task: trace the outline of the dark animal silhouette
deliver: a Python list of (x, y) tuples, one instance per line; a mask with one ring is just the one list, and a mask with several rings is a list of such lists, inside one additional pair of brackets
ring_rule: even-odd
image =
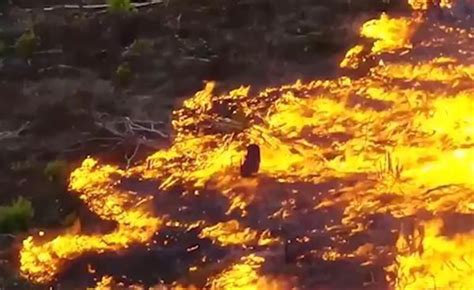
[(260, 164), (260, 147), (255, 144), (251, 144), (247, 146), (247, 153), (244, 161), (241, 165), (240, 172), (242, 177), (250, 177), (257, 173), (258, 173), (259, 168)]

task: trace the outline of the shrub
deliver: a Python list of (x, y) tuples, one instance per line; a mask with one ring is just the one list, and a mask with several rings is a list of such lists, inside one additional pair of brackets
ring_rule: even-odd
[(18, 56), (25, 58), (31, 58), (36, 48), (37, 42), (37, 38), (34, 32), (30, 30), (22, 34), (17, 40), (15, 44), (15, 49)]
[(60, 182), (58, 181), (63, 181), (67, 178), (67, 174), (68, 166), (67, 162), (63, 160), (53, 160), (55, 161), (48, 162), (44, 170), (44, 175), (51, 181)]
[(34, 211), (32, 205), (30, 201), (23, 198), (24, 197), (20, 197), (9, 206), (0, 206), (0, 233), (13, 233), (26, 230), (30, 221), (34, 215)]
[(2, 56), (6, 53), (7, 47), (5, 43), (1, 40), (0, 41), (0, 56)]
[(127, 63), (123, 63), (118, 66), (115, 73), (118, 83), (123, 86), (127, 86), (131, 81), (133, 77), (133, 74), (130, 65)]
[(130, 46), (129, 51), (134, 55), (146, 55), (152, 53), (154, 44), (152, 40), (146, 39), (136, 39)]
[(0, 11), (6, 8), (10, 1), (8, 0), (0, 0)]
[(107, 0), (108, 8), (109, 12), (112, 13), (125, 13), (132, 12), (134, 9), (133, 5), (132, 5), (130, 0)]

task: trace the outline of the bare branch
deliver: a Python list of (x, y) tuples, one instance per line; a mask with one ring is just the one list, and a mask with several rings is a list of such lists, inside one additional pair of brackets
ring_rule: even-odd
[(44, 73), (49, 71), (60, 70), (67, 70), (79, 72), (81, 73), (85, 71), (84, 70), (73, 66), (61, 64), (57, 65), (51, 66), (49, 66), (38, 70), (39, 73)]
[(128, 156), (128, 153), (125, 157), (127, 163), (126, 165), (126, 169), (129, 169), (132, 162), (138, 151), (141, 144), (142, 143), (137, 143), (131, 156)]
[(138, 131), (142, 131), (156, 134), (164, 138), (168, 138), (169, 136), (161, 131), (156, 129), (155, 128), (155, 124), (160, 124), (156, 122), (149, 121), (145, 122), (149, 124), (149, 128), (142, 125), (135, 121), (134, 121), (127, 117), (125, 117), (126, 122), (127, 120), (127, 125), (129, 129), (133, 132)]
[(194, 60), (196, 61), (210, 63), (211, 61), (212, 60), (208, 58), (196, 57), (191, 56), (187, 56), (182, 58), (185, 60)]
[(113, 142), (118, 143), (123, 142), (123, 138), (119, 137), (100, 137), (96, 138), (91, 138), (84, 140), (80, 140), (69, 145), (64, 149), (60, 152), (64, 153), (73, 152), (79, 150), (84, 144), (92, 142), (96, 142), (100, 141), (107, 142)]
[[(82, 5), (78, 5), (66, 4), (64, 5), (57, 5), (46, 7), (38, 8), (46, 12), (48, 12), (58, 10), (98, 10), (96, 11), (106, 10), (109, 8), (109, 4), (100, 4)], [(153, 0), (148, 2), (132, 3), (132, 6), (137, 9), (149, 7), (155, 5), (159, 5), (164, 3), (164, 0)], [(31, 12), (37, 9), (33, 8), (25, 8), (24, 10), (27, 12)]]
[(51, 55), (62, 54), (63, 52), (63, 50), (61, 49), (48, 49), (50, 50), (45, 50), (34, 52), (35, 55)]
[(96, 125), (108, 131), (113, 135), (123, 137), (123, 138), (132, 136), (142, 136), (144, 132), (148, 133), (152, 133), (156, 135), (161, 138), (168, 138), (169, 135), (160, 130), (155, 127), (159, 125), (163, 126), (165, 122), (157, 122), (149, 120), (141, 121), (133, 120), (128, 117), (111, 117), (106, 114), (96, 113)]
[[(97, 126), (107, 131), (114, 136), (122, 140), (122, 142), (126, 140), (132, 141), (132, 144), (137, 144), (154, 149), (159, 149), (163, 144), (157, 139), (165, 139), (169, 138), (169, 135), (158, 129), (159, 126), (164, 127), (165, 123), (160, 121), (144, 120), (133, 120), (128, 117), (116, 117), (101, 113), (96, 113), (95, 122)], [(157, 137), (150, 137), (150, 134)]]
[(30, 124), (30, 122), (25, 122), (19, 129), (12, 131), (4, 131), (0, 132), (0, 141), (8, 139), (18, 138), (20, 134), (28, 128)]
[(6, 233), (2, 233), (1, 235), (0, 233), (0, 237), (5, 237), (13, 239), (17, 238), (16, 237), (15, 235)]

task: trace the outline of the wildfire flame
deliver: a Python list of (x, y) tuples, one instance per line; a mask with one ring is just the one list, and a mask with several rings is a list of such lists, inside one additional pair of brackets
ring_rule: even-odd
[[(351, 181), (317, 199), (313, 207), (315, 211), (336, 207), (344, 209), (341, 224), (326, 227), (326, 233), (345, 232), (346, 237), (362, 232), (370, 232), (366, 219), (375, 214), (389, 215), (397, 219), (415, 216), (422, 210), (437, 215), (445, 212), (474, 214), (474, 30), (455, 23), (446, 24), (434, 23), (424, 11), (429, 9), (428, 1), (408, 0), (414, 11), (412, 16), (393, 18), (385, 14), (364, 24), (360, 36), (373, 40), (372, 46), (359, 44), (348, 51), (340, 66), (347, 69), (357, 69), (367, 65), (367, 73), (360, 77), (343, 76), (330, 80), (300, 81), (255, 93), (245, 86), (224, 94), (215, 94), (215, 84), (211, 82), (175, 112), (172, 124), (176, 135), (170, 148), (156, 152), (144, 162), (126, 171), (90, 158), (71, 174), (70, 187), (94, 213), (103, 219), (115, 221), (118, 229), (106, 235), (63, 235), (48, 241), (35, 236), (25, 239), (20, 255), (20, 271), (23, 276), (36, 283), (50, 283), (66, 263), (86, 253), (123, 250), (132, 244), (150, 242), (155, 232), (160, 230), (163, 220), (142, 204), (144, 199), (120, 188), (121, 179), (136, 176), (143, 180), (161, 180), (160, 189), (168, 190), (177, 185), (190, 189), (216, 190), (230, 200), (227, 215), (247, 216), (247, 207), (256, 201), (270, 179), (285, 183), (303, 182), (317, 184), (334, 180)], [(402, 234), (393, 250), (397, 255), (392, 265), (385, 269), (395, 275), (387, 278), (396, 289), (472, 288), (474, 272), (473, 233), (459, 233), (453, 237), (442, 236), (442, 220), (424, 221), (424, 229), (416, 247), (407, 246), (406, 236)], [(250, 253), (219, 274), (208, 279), (210, 289), (289, 289), (278, 279), (267, 278), (259, 272), (266, 258)], [(236, 220), (214, 224), (198, 223), (201, 238), (207, 238), (222, 246), (235, 245), (272, 245), (280, 241), (268, 232), (244, 227)], [(244, 156), (246, 144), (258, 144), (261, 149), (261, 162), (258, 178), (242, 179), (239, 175), (239, 166)], [(315, 255), (327, 261), (353, 257), (372, 259), (377, 249), (368, 243), (352, 253), (341, 253), (334, 249)], [(294, 200), (284, 201), (275, 215), (287, 219), (295, 214)], [(451, 8), (453, 1), (442, 1), (441, 7)], [(317, 231), (309, 229), (307, 240), (311, 240)], [(317, 195), (313, 191), (298, 194)]]
[(224, 223), (219, 223), (213, 226), (207, 227), (202, 229), (200, 237), (205, 238), (209, 238), (212, 240), (216, 241), (221, 245), (225, 246), (230, 245), (244, 245), (253, 243), (264, 246), (276, 241), (278, 241), (270, 237), (268, 232), (264, 232), (259, 238), (258, 232), (249, 228), (242, 229), (242, 227), (237, 220), (232, 220)]
[(207, 286), (209, 289), (216, 290), (220, 289), (239, 290), (243, 289), (246, 290), (250, 290), (267, 289), (278, 290), (291, 289), (290, 283), (278, 279), (261, 276), (258, 274), (257, 270), (261, 267), (265, 260), (263, 257), (257, 256), (252, 254), (241, 258), (239, 262), (233, 265), (228, 269), (224, 271), (216, 277), (212, 278)]
[(76, 258), (83, 254), (92, 252), (101, 253), (105, 251), (116, 251), (127, 248), (131, 244), (148, 242), (154, 234), (160, 228), (161, 220), (155, 217), (148, 210), (132, 207), (140, 200), (113, 187), (118, 181), (113, 181), (118, 177), (126, 175), (125, 172), (116, 167), (107, 165), (98, 165), (97, 161), (92, 159), (86, 159), (80, 167), (72, 173), (70, 180), (70, 189), (81, 193), (80, 198), (90, 209), (103, 219), (118, 222), (117, 230), (105, 235), (68, 235), (60, 236), (50, 241), (36, 243), (33, 237), (28, 237), (23, 243), (23, 247), (20, 254), (21, 273), (27, 278), (38, 283), (46, 283), (52, 280), (66, 262)]
[[(411, 7), (415, 10), (427, 10), (429, 6), (434, 0), (408, 0), (409, 3)], [(440, 7), (445, 8), (450, 8), (452, 7), (455, 0), (438, 0)]]
[(440, 235), (443, 224), (442, 220), (434, 220), (429, 222), (423, 227), (424, 237), (419, 242), (420, 243), (418, 250), (414, 251), (410, 248), (405, 236), (401, 235), (397, 243), (397, 247), (400, 254), (397, 258), (397, 265), (392, 267), (396, 272), (397, 277), (395, 288), (404, 290), (419, 289), (471, 289), (474, 284), (474, 267), (471, 265), (474, 260), (474, 251), (472, 244), (474, 237), (474, 232), (461, 235), (457, 235), (452, 238), (447, 238)]

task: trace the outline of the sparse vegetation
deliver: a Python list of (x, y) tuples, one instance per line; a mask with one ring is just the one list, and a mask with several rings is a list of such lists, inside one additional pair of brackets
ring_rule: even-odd
[(27, 160), (16, 161), (10, 164), (10, 170), (13, 172), (24, 172), (29, 170), (34, 169), (35, 165), (34, 161), (30, 160), (27, 159)]
[(130, 52), (135, 55), (145, 55), (151, 53), (153, 50), (153, 46), (154, 44), (152, 40), (146, 39), (137, 39), (131, 44), (130, 48)]
[(133, 74), (130, 65), (127, 63), (121, 63), (117, 68), (115, 74), (117, 81), (120, 85), (125, 86), (129, 85), (132, 80), (133, 76)]
[(67, 174), (67, 169), (68, 165), (66, 161), (62, 160), (56, 160), (49, 162), (46, 166), (44, 170), (44, 175), (51, 181), (58, 182), (62, 182), (66, 180)]
[(7, 46), (6, 45), (1, 39), (0, 42), (0, 57), (4, 55), (6, 51)]
[(4, 9), (10, 2), (9, 0), (0, 0), (0, 11)]
[(37, 45), (38, 40), (36, 35), (33, 30), (29, 30), (21, 35), (17, 40), (15, 44), (15, 50), (18, 56), (28, 59), (32, 57)]
[(30, 201), (23, 198), (24, 197), (20, 197), (9, 206), (0, 206), (0, 233), (13, 233), (23, 231), (27, 229), (30, 221), (34, 215), (34, 211), (32, 205)]
[(128, 13), (134, 11), (134, 8), (130, 0), (107, 0), (108, 8), (109, 12), (112, 13)]

